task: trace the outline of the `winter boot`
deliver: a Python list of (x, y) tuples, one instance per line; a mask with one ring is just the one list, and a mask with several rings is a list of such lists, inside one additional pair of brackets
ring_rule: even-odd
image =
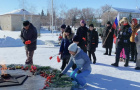
[(104, 55), (108, 55), (108, 48), (106, 48), (106, 53), (105, 51)]
[(111, 56), (112, 49), (110, 47), (109, 52), (109, 56)]
[(93, 63), (94, 65), (96, 62), (96, 60), (94, 60)]
[(140, 70), (140, 67), (136, 67), (135, 70)]
[(86, 83), (84, 86), (79, 85), (79, 87), (77, 88), (81, 89), (85, 88), (87, 85)]
[(119, 58), (116, 58), (116, 62), (110, 65), (117, 67), (118, 67), (119, 62)]
[(129, 59), (126, 59), (126, 61), (124, 65), (126, 67), (128, 67)]
[(104, 53), (104, 55), (108, 55), (108, 53)]

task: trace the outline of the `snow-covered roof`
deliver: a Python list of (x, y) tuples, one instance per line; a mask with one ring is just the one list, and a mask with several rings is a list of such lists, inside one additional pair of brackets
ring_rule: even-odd
[(10, 14), (21, 15), (25, 15), (23, 14), (28, 15), (34, 15), (34, 14), (29, 12), (24, 9), (17, 9), (19, 10), (15, 10), (4, 14), (4, 15), (6, 14)]
[(119, 12), (123, 12), (136, 13), (140, 13), (140, 10), (138, 9), (129, 9), (121, 8), (111, 7), (114, 9)]

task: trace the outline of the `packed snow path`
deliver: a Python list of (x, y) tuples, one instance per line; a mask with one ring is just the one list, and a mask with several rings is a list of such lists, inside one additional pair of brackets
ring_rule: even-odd
[[(89, 86), (84, 89), (81, 90), (140, 90), (140, 71), (137, 71), (134, 69), (136, 64), (134, 62), (130, 62), (129, 65), (129, 67), (124, 67), (124, 62), (121, 62), (120, 61), (118, 69), (110, 65), (115, 62), (115, 54), (113, 54), (115, 49), (115, 46), (113, 46), (113, 49), (112, 56), (106, 56), (102, 54), (106, 51), (105, 50), (102, 46), (100, 42), (96, 51), (97, 62), (98, 63), (90, 65), (92, 66), (92, 71), (90, 75), (86, 78), (88, 85)], [(60, 69), (61, 65), (61, 61), (59, 64), (57, 61), (56, 57), (55, 57), (51, 60), (49, 60), (49, 57), (54, 55), (58, 53), (59, 51), (59, 47), (57, 44), (58, 37), (58, 33), (56, 34), (57, 33), (52, 34), (46, 30), (42, 30), (41, 33), (41, 37), (37, 39), (43, 42), (48, 45), (38, 45), (33, 58), (34, 64), (46, 66), (50, 66), (55, 68)], [(0, 62), (3, 61), (7, 64), (24, 64), (26, 59), (25, 50), (24, 46), (22, 44), (21, 46), (13, 47), (0, 47)], [(0, 31), (0, 38), (3, 38), (3, 35), (14, 38), (16, 41), (16, 39), (20, 39), (19, 36), (20, 32), (18, 31), (16, 32)], [(12, 90), (13, 89), (4, 88), (2, 89), (0, 87), (0, 90)], [(22, 86), (15, 86), (19, 88), (21, 87), (22, 89)], [(71, 70), (69, 70), (68, 75), (70, 74)], [(17, 44), (14, 42), (12, 42), (13, 45), (13, 43)], [(41, 83), (39, 84), (43, 84), (45, 83)], [(37, 90), (39, 89), (35, 89), (33, 90)]]
[[(86, 78), (88, 85), (88, 87), (85, 87), (87, 88), (82, 90), (140, 90), (140, 71), (138, 71), (134, 70), (135, 66), (135, 63), (131, 62), (130, 61), (129, 67), (124, 67), (124, 62), (120, 62), (119, 67), (117, 68), (111, 66), (110, 64), (114, 62), (115, 58), (115, 57), (114, 53), (112, 56), (107, 56), (103, 55), (104, 51), (105, 50), (101, 48), (101, 44), (99, 44), (99, 48), (98, 46), (96, 53), (97, 57), (97, 62), (96, 64), (92, 64), (92, 71), (90, 75)], [(46, 66), (49, 66), (60, 69), (61, 63), (58, 63), (55, 56), (52, 60), (49, 60), (49, 57), (58, 53), (59, 49), (59, 47), (49, 47), (45, 45), (39, 45), (34, 55), (34, 64)], [(8, 47), (6, 48), (0, 48), (0, 60), (2, 61), (4, 60), (6, 64), (24, 64), (26, 57), (24, 47)], [(70, 70), (69, 70), (68, 74), (72, 71)], [(16, 86), (19, 87), (21, 86)]]

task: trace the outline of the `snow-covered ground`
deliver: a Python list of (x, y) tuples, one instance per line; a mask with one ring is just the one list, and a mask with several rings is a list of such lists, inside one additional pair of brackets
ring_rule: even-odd
[[(140, 90), (140, 71), (138, 71), (134, 70), (135, 66), (135, 63), (131, 62), (128, 64), (131, 66), (127, 67), (124, 67), (124, 62), (120, 62), (119, 65), (119, 67), (117, 68), (111, 66), (111, 63), (114, 63), (115, 59), (115, 53), (114, 55), (115, 48), (113, 48), (112, 56), (107, 56), (103, 55), (103, 54), (105, 50), (102, 47), (100, 42), (99, 45), (96, 51), (97, 61), (97, 63), (96, 64), (92, 64), (92, 70), (91, 74), (87, 77), (86, 78), (88, 85), (85, 89), (81, 89), (84, 90)], [(58, 53), (59, 51), (59, 46), (57, 45), (58, 33), (56, 33), (56, 32), (52, 34), (47, 31), (43, 30), (41, 30), (41, 37), (37, 39), (39, 40), (45, 43), (45, 44), (38, 45), (34, 55), (34, 64), (46, 66), (50, 66), (55, 68), (60, 69), (61, 65), (61, 61), (59, 64), (57, 61), (56, 57), (55, 57), (51, 60), (49, 60), (49, 57), (54, 55)], [(19, 46), (9, 47), (11, 46), (5, 47), (7, 46), (1, 47), (0, 45), (0, 61), (4, 61), (7, 64), (24, 64), (26, 58), (24, 46), (22, 45), (23, 46)], [(2, 36), (6, 35), (4, 36), (9, 36), (9, 38), (13, 38), (14, 40), (19, 39), (20, 41), (19, 34), (20, 36), (20, 32), (18, 31), (14, 32), (4, 31), (0, 31), (0, 40), (5, 38), (7, 38)], [(68, 75), (70, 74), (71, 70), (69, 70)], [(14, 41), (10, 43), (15, 43)], [(1, 45), (1, 41), (0, 43)]]

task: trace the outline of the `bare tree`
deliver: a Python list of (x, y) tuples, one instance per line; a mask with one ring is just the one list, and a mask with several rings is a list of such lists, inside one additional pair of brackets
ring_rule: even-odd
[(78, 22), (76, 20), (80, 14), (80, 10), (76, 8), (75, 8), (68, 10), (68, 12), (66, 14), (67, 18), (66, 19), (66, 24), (69, 25), (73, 26)]
[(111, 11), (111, 5), (104, 5), (106, 6), (102, 6), (101, 9), (103, 13), (101, 17), (102, 21), (103, 20), (102, 24), (105, 25), (107, 21), (111, 21), (113, 23), (116, 16), (117, 16), (117, 12), (113, 11)]
[(93, 22), (93, 18), (95, 18), (94, 10), (95, 11), (93, 8), (85, 8), (81, 10), (81, 19), (84, 19), (85, 20), (87, 24), (89, 24)]

